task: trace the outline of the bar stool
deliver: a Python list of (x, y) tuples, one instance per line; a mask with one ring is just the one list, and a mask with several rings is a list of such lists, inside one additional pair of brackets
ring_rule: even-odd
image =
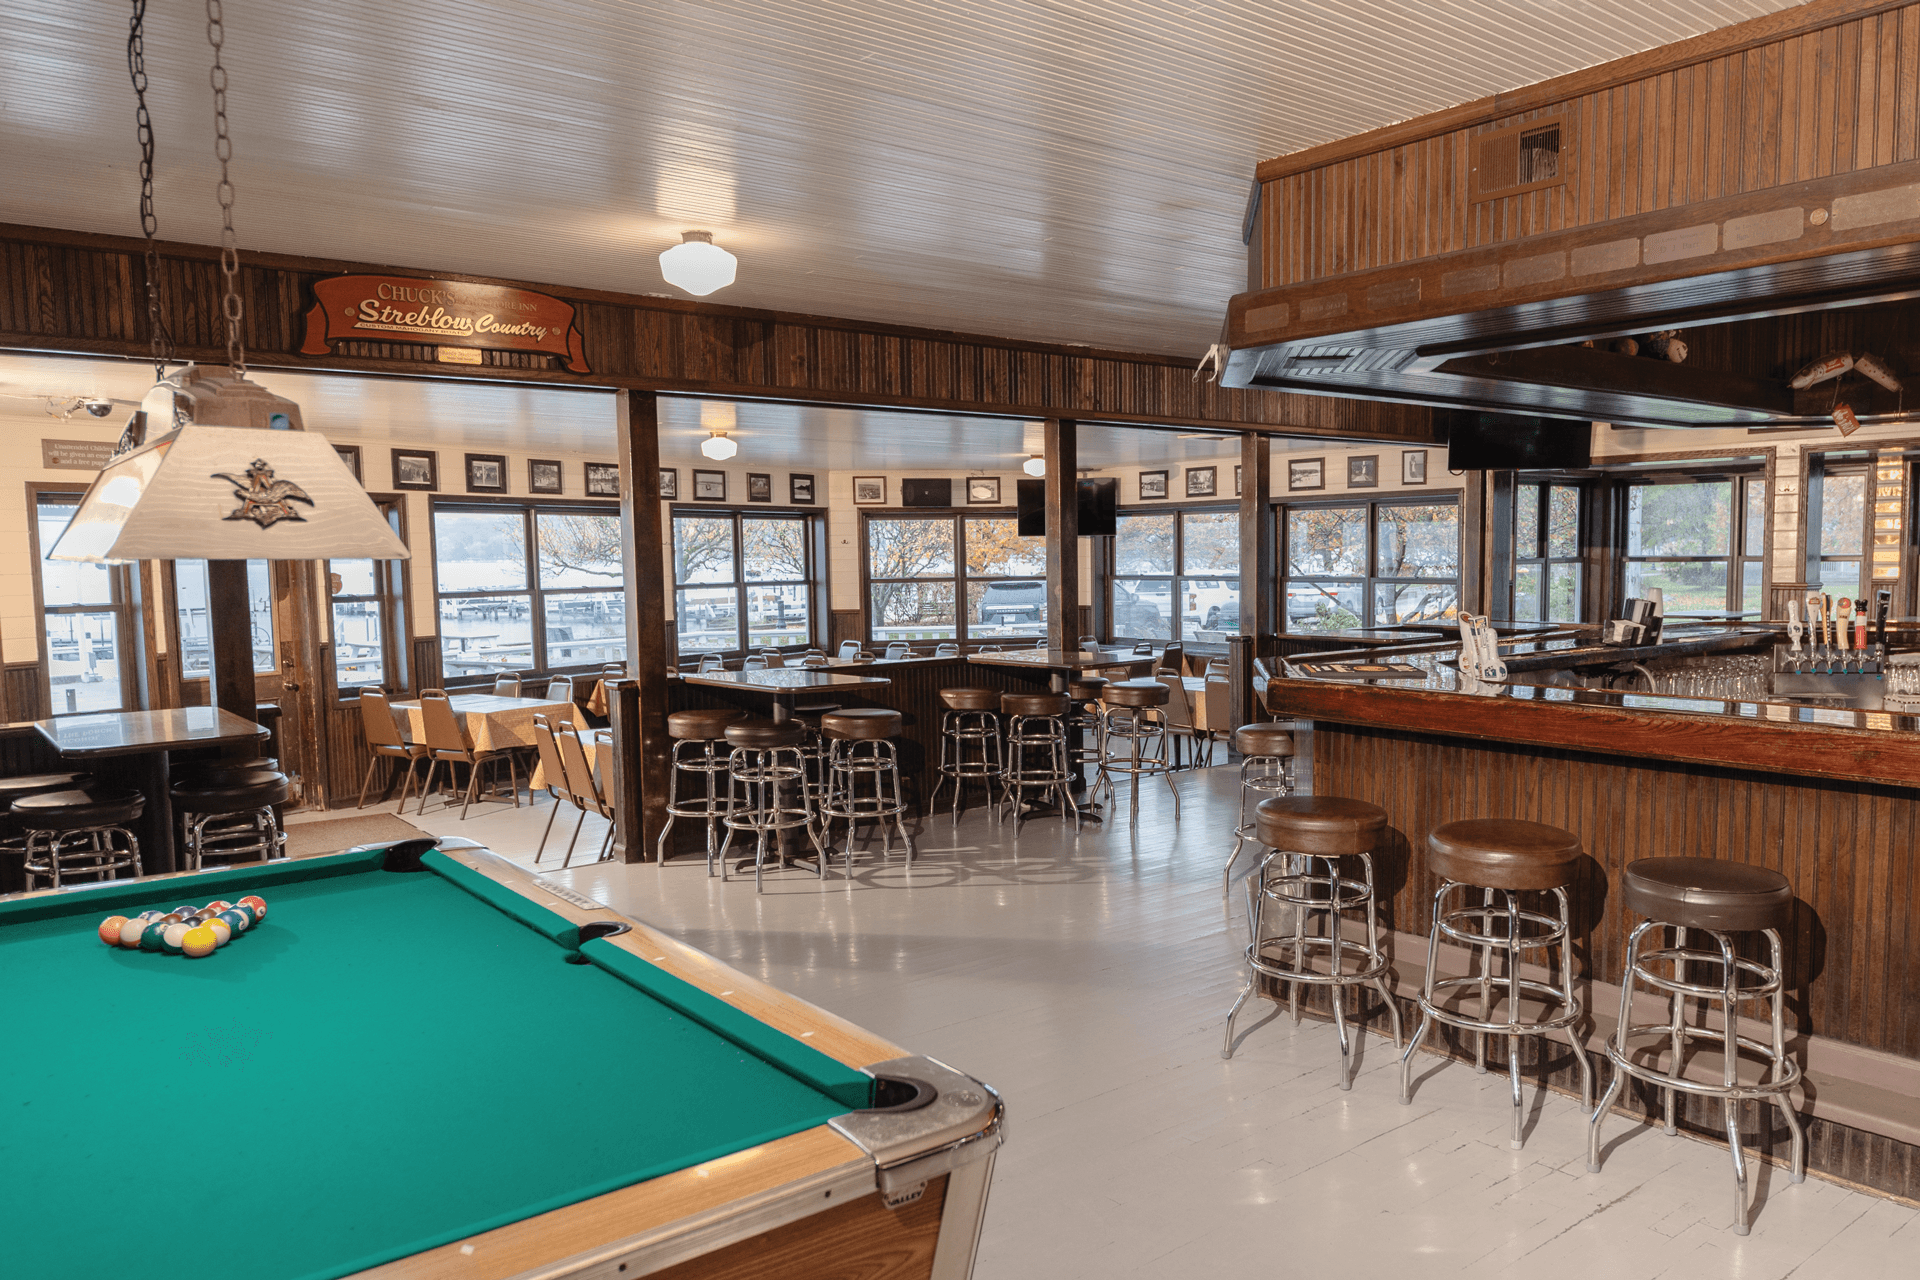
[(1022, 819), (1021, 806), (1027, 791), (1037, 791), (1042, 802), (1050, 793), (1059, 800), (1063, 822), (1071, 812), (1076, 833), (1081, 828), (1080, 813), (1071, 793), (1065, 722), (1070, 706), (1070, 695), (1050, 693), (1007, 693), (1000, 695), (1000, 708), (1006, 717), (1008, 764), (1002, 778), (1002, 801), (1013, 809), (1017, 831)]
[[(729, 745), (727, 810), (723, 820), (727, 833), (719, 851), (723, 882), (729, 878), (726, 862), (727, 850), (736, 832), (753, 832), (756, 892), (763, 891), (763, 873), (770, 844), (776, 861), (781, 863), (780, 832), (803, 828), (814, 846), (818, 875), (824, 879), (826, 854), (814, 829), (816, 819), (805, 788), (805, 761), (800, 751), (806, 730), (794, 723), (777, 724), (770, 720), (750, 719), (726, 725), (722, 734)], [(733, 792), (736, 785), (744, 789), (744, 801)]]
[(791, 719), (801, 725), (807, 732), (800, 751), (807, 765), (806, 787), (809, 804), (817, 820), (822, 820), (827, 791), (828, 772), (827, 763), (827, 742), (821, 731), (821, 717), (840, 709), (841, 704), (826, 702), (798, 704), (792, 708)]
[(275, 807), (287, 803), (290, 789), (288, 777), (280, 772), (242, 766), (209, 769), (171, 787), (172, 804), (180, 817), (183, 838), (181, 850), (185, 870), (200, 870), (207, 855), (242, 861), (275, 859), (285, 856), (285, 839)]
[[(1396, 1051), (1402, 1040), (1401, 1016), (1385, 977), (1388, 966), (1377, 924), (1372, 855), (1387, 840), (1388, 820), (1384, 809), (1345, 797), (1274, 797), (1260, 802), (1255, 811), (1256, 839), (1268, 850), (1249, 889), (1252, 939), (1246, 947), (1247, 983), (1228, 1015), (1222, 1057), (1233, 1056), (1233, 1022), (1261, 975), (1289, 983), (1289, 1006), (1296, 1025), (1300, 1021), (1299, 994), (1301, 985), (1332, 987), (1331, 1004), (1341, 1055), (1341, 1089), (1351, 1089), (1352, 1049), (1343, 1009), (1345, 988), (1371, 984), (1382, 996), (1390, 1015)], [(1268, 935), (1263, 930), (1268, 902), (1292, 908), (1292, 933)], [(1345, 914), (1364, 911), (1365, 938), (1351, 941), (1342, 933)], [(1358, 863), (1362, 879), (1343, 874), (1346, 862)], [(1314, 955), (1325, 957), (1325, 973), (1313, 968)], [(1314, 874), (1314, 863), (1323, 863), (1325, 874)], [(1309, 932), (1309, 921), (1326, 929)], [(1282, 874), (1268, 876), (1276, 866)]]
[[(703, 819), (706, 829), (707, 874), (712, 877), (718, 848), (718, 825), (728, 810), (732, 790), (721, 786), (722, 776), (728, 772), (728, 759), (717, 752), (716, 745), (725, 742), (725, 728), (745, 718), (742, 712), (722, 708), (677, 711), (668, 715), (667, 732), (672, 744), (669, 757), (670, 777), (666, 812), (669, 818), (656, 843), (657, 861), (665, 862), (668, 835), (678, 817)], [(683, 772), (704, 777), (704, 795), (681, 802), (678, 796), (678, 780)], [(686, 754), (690, 747), (698, 754)]]
[(1289, 725), (1277, 722), (1247, 724), (1234, 730), (1230, 738), (1230, 748), (1243, 756), (1240, 772), (1241, 790), (1234, 845), (1223, 873), (1223, 898), (1231, 893), (1232, 869), (1246, 839), (1255, 835), (1255, 828), (1247, 813), (1248, 798), (1252, 795), (1289, 796), (1293, 791), (1293, 737)]
[[(901, 732), (904, 720), (898, 711), (880, 708), (846, 708), (821, 716), (821, 731), (829, 744), (827, 798), (820, 817), (830, 845), (830, 824), (836, 816), (847, 821), (847, 842), (844, 855), (846, 876), (850, 879), (855, 828), (860, 820), (878, 821), (883, 839), (883, 858), (891, 854), (891, 837), (886, 820), (891, 817), (906, 847), (906, 866), (910, 871), (915, 848), (901, 818), (905, 811), (894, 739)], [(871, 795), (860, 796), (859, 779), (870, 779)]]
[[(1111, 681), (1103, 677), (1081, 676), (1069, 680), (1067, 696), (1071, 705), (1067, 720), (1069, 739), (1069, 762), (1073, 765), (1098, 765), (1102, 750), (1100, 706), (1102, 692)], [(1076, 728), (1082, 732), (1081, 745), (1073, 748), (1071, 735)]]
[[(1721, 1098), (1735, 1184), (1735, 1234), (1748, 1235), (1747, 1177), (1736, 1103), (1748, 1099), (1771, 1101), (1781, 1109), (1791, 1133), (1791, 1182), (1804, 1181), (1806, 1139), (1788, 1093), (1801, 1077), (1800, 1067), (1786, 1052), (1784, 1025), (1784, 951), (1780, 930), (1791, 923), (1794, 900), (1790, 882), (1773, 870), (1715, 859), (1659, 858), (1630, 862), (1621, 879), (1625, 906), (1647, 918), (1628, 938), (1617, 1028), (1605, 1047), (1615, 1072), (1590, 1121), (1588, 1169), (1598, 1173), (1601, 1130), (1608, 1111), (1629, 1075), (1663, 1090), (1666, 1133), (1676, 1133), (1675, 1093)], [(1702, 1081), (1686, 1078), (1686, 1043), (1704, 1040), (1721, 1044), (1719, 1081)], [(1669, 1021), (1647, 1024), (1631, 1023), (1633, 993), (1639, 985), (1669, 993)], [(1770, 1044), (1737, 1033), (1739, 1010), (1743, 1001), (1767, 1000), (1771, 1017)], [(1770, 947), (1769, 965), (1735, 956), (1732, 933), (1763, 933)], [(1641, 950), (1644, 936), (1656, 928), (1673, 930), (1672, 946)], [(1713, 951), (1687, 945), (1689, 930), (1704, 932), (1715, 944)], [(1685, 1022), (1685, 1000), (1690, 996), (1701, 1001), (1700, 1024)], [(1758, 1065), (1760, 1079), (1742, 1083), (1739, 1070), (1743, 1051), (1750, 1069)], [(1705, 1025), (1716, 1004), (1722, 1020), (1720, 1030)], [(1706, 966), (1711, 982), (1694, 981), (1695, 966)]]
[[(102, 788), (90, 791), (76, 789), (47, 791), (14, 799), (9, 812), (25, 831), (25, 880), (30, 891), (36, 879), (46, 879), (57, 889), (68, 875), (108, 877), (110, 872), (129, 867), (136, 877), (142, 874), (138, 837), (126, 825), (138, 820), (144, 809), (144, 796), (132, 789)], [(68, 841), (85, 841), (79, 847), (67, 848)], [(116, 838), (125, 842), (116, 848)]]
[[(958, 687), (938, 690), (943, 707), (938, 781), (927, 806), (930, 813), (941, 789), (951, 781), (955, 789), (951, 818), (956, 826), (967, 781), (976, 780), (984, 787), (989, 811), (995, 812), (993, 786), (1002, 780), (1005, 765), (998, 712), (1002, 695), (994, 689)], [(969, 748), (977, 755), (978, 759), (968, 760)]]
[[(1574, 985), (1569, 886), (1575, 882), (1583, 849), (1577, 836), (1547, 825), (1515, 819), (1473, 819), (1444, 824), (1427, 836), (1427, 867), (1442, 879), (1434, 898), (1420, 1021), (1401, 1058), (1401, 1103), (1410, 1104), (1412, 1059), (1433, 1021), (1475, 1033), (1476, 1070), (1485, 1073), (1487, 1035), (1506, 1035), (1512, 1111), (1509, 1145), (1516, 1151), (1524, 1145), (1519, 1039), (1558, 1030), (1566, 1034), (1581, 1072), (1583, 1105), (1592, 1108), (1593, 1088), (1591, 1065), (1576, 1027), (1585, 1014)], [(1436, 975), (1441, 937), (1469, 946), (1476, 960), (1466, 976), (1441, 979)], [(1520, 977), (1523, 954), (1559, 950), (1560, 986)], [(1552, 893), (1557, 905), (1557, 916), (1523, 909), (1518, 895), (1527, 892)], [(1449, 997), (1467, 998), (1476, 990), (1480, 1001), (1477, 1018), (1447, 1004)], [(1448, 898), (1470, 889), (1482, 890), (1479, 906), (1463, 901), (1449, 907)], [(1523, 997), (1540, 1002), (1540, 1016), (1522, 1018)], [(1505, 975), (1497, 978), (1493, 972), (1495, 952), (1505, 952)], [(1505, 1019), (1496, 1021), (1493, 1011), (1504, 989)]]
[[(1169, 689), (1154, 678), (1109, 682), (1101, 692), (1100, 756), (1095, 795), (1104, 788), (1112, 802), (1115, 797), (1113, 774), (1123, 774), (1131, 779), (1129, 825), (1137, 825), (1139, 785), (1143, 778), (1157, 774), (1164, 777), (1174, 798), (1174, 817), (1179, 816), (1179, 795), (1168, 760), (1164, 718), (1159, 709), (1169, 703)], [(1115, 744), (1124, 744), (1126, 755), (1115, 755)], [(1151, 743), (1152, 755), (1143, 750)]]
[[(23, 830), (10, 814), (12, 802), (21, 797), (63, 790), (82, 790), (94, 783), (92, 776), (81, 773), (51, 773), (0, 778), (0, 855), (24, 857), (26, 838)], [(16, 874), (10, 866), (0, 871), (0, 894), (16, 891), (24, 886), (24, 871)]]

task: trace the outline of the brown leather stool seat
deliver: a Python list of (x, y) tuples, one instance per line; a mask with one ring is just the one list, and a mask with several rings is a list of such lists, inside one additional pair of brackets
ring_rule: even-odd
[(769, 719), (753, 718), (734, 722), (724, 726), (723, 738), (730, 746), (752, 750), (765, 750), (800, 746), (805, 739), (805, 728), (797, 722), (778, 724)]
[(14, 799), (10, 811), (28, 831), (60, 832), (121, 825), (137, 820), (143, 812), (145, 800), (141, 793), (131, 789), (102, 788), (92, 791), (69, 790), (46, 792)]
[(939, 697), (944, 707), (952, 711), (975, 712), (990, 712), (999, 710), (1001, 694), (995, 689), (963, 687), (939, 689)]
[(1100, 700), (1105, 689), (1111, 682), (1104, 677), (1082, 677), (1071, 680), (1066, 694), (1070, 700), (1078, 702), (1090, 702)]
[(1543, 824), (1514, 819), (1473, 819), (1447, 823), (1428, 834), (1427, 866), (1444, 879), (1478, 887), (1511, 890), (1544, 890), (1573, 884), (1583, 849), (1577, 835)]
[(1274, 723), (1255, 723), (1242, 726), (1234, 730), (1230, 738), (1230, 745), (1233, 751), (1244, 756), (1273, 757), (1291, 757), (1294, 753), (1293, 735), (1290, 730)]
[(1066, 715), (1069, 707), (1069, 696), (1064, 694), (1042, 693), (1005, 693), (1000, 696), (1000, 709), (1009, 716), (1035, 717), (1057, 717)]
[(712, 741), (724, 738), (727, 727), (746, 719), (743, 712), (726, 709), (698, 709), (673, 712), (668, 715), (668, 734), (670, 739), (697, 741)]
[(846, 708), (821, 716), (821, 732), (829, 739), (864, 741), (888, 739), (899, 735), (903, 727), (903, 718), (898, 711), (882, 708)]
[(1367, 802), (1338, 797), (1316, 796), (1288, 796), (1265, 799), (1254, 810), (1259, 842), (1278, 851), (1323, 856), (1352, 856), (1371, 852), (1385, 845), (1389, 820), (1384, 810)]
[(1790, 883), (1778, 872), (1735, 862), (1697, 858), (1652, 858), (1629, 863), (1622, 877), (1623, 898), (1629, 910), (1663, 923), (1725, 932), (1787, 928), (1791, 922), (1794, 897)]
[(1170, 692), (1164, 684), (1152, 679), (1134, 679), (1108, 683), (1101, 693), (1101, 701), (1111, 706), (1136, 707), (1157, 707), (1166, 705), (1170, 699)]
[(249, 779), (243, 774), (224, 784), (185, 783), (171, 787), (172, 802), (178, 811), (199, 815), (236, 814), (287, 803), (290, 781), (281, 773), (254, 772)]
[(277, 758), (258, 758), (245, 760), (215, 760), (202, 763), (181, 775), (175, 785), (194, 787), (224, 787), (247, 784), (258, 779), (256, 775), (264, 773), (281, 773)]
[(806, 704), (796, 704), (792, 711), (793, 718), (807, 722), (809, 726), (817, 730), (817, 721), (823, 715), (840, 710), (842, 704), (834, 703), (810, 703)]
[(16, 798), (53, 791), (84, 790), (92, 781), (91, 776), (83, 773), (51, 773), (0, 778), (0, 805), (7, 804)]

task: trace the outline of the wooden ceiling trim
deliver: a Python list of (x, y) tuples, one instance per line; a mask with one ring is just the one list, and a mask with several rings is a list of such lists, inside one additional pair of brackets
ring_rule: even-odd
[(1256, 179), (1265, 183), (1467, 129), (1706, 62), (1744, 54), (1763, 45), (1774, 44), (1903, 7), (1907, 0), (1815, 0), (1809, 3), (1537, 83), (1270, 159), (1257, 166)]
[[(1085, 421), (1251, 428), (1299, 436), (1433, 442), (1432, 414), (1419, 408), (1225, 387), (1193, 379), (1191, 365), (1168, 357), (1016, 342), (988, 337), (727, 307), (364, 264), (244, 253), (241, 282), (246, 301), (245, 337), (251, 361), (259, 366), (657, 390), (664, 392), (1028, 417), (1071, 416)], [(346, 271), (394, 274), (536, 289), (573, 302), (580, 311), (591, 375), (571, 375), (539, 353), (488, 352), (478, 367), (436, 363), (434, 347), (411, 343), (340, 342), (327, 358), (299, 356), (313, 282)], [(0, 347), (141, 357), (147, 354), (143, 244), (130, 239), (0, 225)], [(211, 247), (167, 244), (160, 254), (166, 319), (182, 358), (221, 362), (225, 348), (219, 305), (218, 250)]]

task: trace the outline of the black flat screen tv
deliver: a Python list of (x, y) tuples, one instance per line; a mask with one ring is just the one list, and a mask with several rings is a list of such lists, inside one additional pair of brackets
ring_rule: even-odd
[(1438, 414), (1448, 442), (1447, 466), (1450, 471), (1496, 470), (1566, 470), (1591, 466), (1591, 425), (1589, 421), (1462, 410), (1451, 410)]
[[(1117, 532), (1117, 509), (1118, 479), (1111, 477), (1079, 479), (1078, 484), (1078, 536), (1114, 536)], [(1021, 479), (1017, 481), (1018, 535), (1024, 537), (1044, 537), (1046, 533), (1044, 482), (1039, 479)]]

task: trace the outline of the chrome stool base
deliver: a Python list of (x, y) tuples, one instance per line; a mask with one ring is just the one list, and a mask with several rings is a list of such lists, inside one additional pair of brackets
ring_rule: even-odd
[[(656, 843), (656, 861), (664, 863), (668, 838), (676, 819), (683, 817), (704, 821), (706, 828), (706, 860), (708, 877), (713, 877), (720, 850), (719, 829), (732, 808), (731, 788), (723, 795), (719, 783), (729, 769), (729, 759), (714, 750), (724, 739), (675, 739), (669, 756), (669, 792), (666, 811), (668, 819)], [(678, 797), (678, 780), (682, 773), (706, 775), (707, 795), (683, 802)], [(682, 747), (700, 748), (699, 754), (689, 761), (682, 754)]]
[[(817, 817), (806, 795), (806, 764), (799, 746), (755, 748), (735, 746), (731, 750), (727, 766), (730, 779), (724, 825), (727, 833), (718, 851), (723, 882), (729, 879), (726, 857), (736, 831), (753, 833), (756, 892), (764, 892), (763, 874), (770, 848), (776, 865), (781, 863), (781, 832), (804, 829), (813, 847), (818, 877), (824, 878), (827, 856), (816, 828)], [(744, 789), (744, 799), (735, 795), (734, 786)]]
[(184, 813), (182, 818), (185, 835), (180, 851), (184, 870), (201, 870), (207, 856), (247, 861), (258, 855), (261, 861), (285, 858), (287, 838), (274, 808), (267, 806), (255, 810), (216, 814)]
[[(1137, 825), (1140, 783), (1147, 777), (1163, 776), (1173, 796), (1174, 816), (1178, 821), (1180, 799), (1168, 753), (1168, 737), (1164, 715), (1160, 708), (1102, 704), (1100, 720), (1098, 774), (1089, 799), (1095, 802), (1103, 789), (1111, 805), (1117, 805), (1114, 774), (1130, 778), (1129, 826)], [(1116, 746), (1124, 746), (1126, 754), (1115, 755)], [(1145, 748), (1152, 743), (1151, 755)]]
[[(956, 826), (963, 804), (963, 793), (968, 782), (979, 782), (985, 791), (989, 811), (998, 815), (993, 789), (997, 783), (1004, 789), (1005, 761), (998, 715), (990, 711), (966, 711), (946, 710), (942, 718), (940, 758), (938, 768), (939, 780), (927, 803), (928, 814), (935, 810), (938, 794), (950, 781), (953, 785), (952, 822)], [(971, 760), (967, 758), (970, 746), (979, 758)]]
[[(138, 838), (132, 831), (119, 825), (56, 831), (28, 830), (25, 839), (25, 884), (29, 891), (34, 890), (36, 878), (47, 880), (52, 888), (60, 888), (67, 877), (82, 876), (111, 880), (113, 871), (130, 868), (135, 878), (143, 874)], [(85, 840), (85, 847), (65, 848), (69, 841)], [(124, 847), (116, 847), (116, 836), (124, 841)]]
[[(1574, 988), (1570, 901), (1564, 888), (1551, 888), (1559, 909), (1556, 917), (1520, 908), (1516, 890), (1494, 889), (1444, 879), (1435, 894), (1419, 1025), (1401, 1056), (1401, 1104), (1410, 1105), (1412, 1060), (1433, 1022), (1475, 1032), (1475, 1071), (1485, 1074), (1487, 1035), (1506, 1035), (1512, 1110), (1509, 1146), (1522, 1150), (1524, 1113), (1518, 1040), (1522, 1037), (1564, 1031), (1581, 1072), (1583, 1107), (1592, 1111), (1594, 1074), (1576, 1027), (1585, 1014)], [(1441, 937), (1470, 947), (1479, 970), (1462, 977), (1436, 977)], [(1560, 949), (1561, 986), (1520, 977), (1521, 957), (1531, 951), (1548, 951)], [(1477, 1018), (1447, 1005), (1448, 996), (1478, 992), (1480, 1006)], [(1478, 887), (1483, 894), (1481, 904), (1448, 908), (1448, 895)], [(1522, 1020), (1521, 998), (1537, 999), (1551, 1014)], [(1498, 1022), (1493, 1016), (1495, 1000), (1504, 991), (1507, 1019)], [(1495, 953), (1506, 954), (1506, 975), (1493, 974)], [(1504, 905), (1495, 906), (1495, 893), (1504, 895)], [(1494, 931), (1504, 921), (1505, 932)]]
[(1257, 840), (1256, 826), (1247, 813), (1249, 796), (1291, 796), (1294, 791), (1292, 756), (1260, 756), (1250, 755), (1243, 758), (1240, 768), (1241, 792), (1233, 846), (1223, 872), (1223, 898), (1232, 894), (1232, 868), (1247, 840)]
[(1060, 806), (1063, 821), (1071, 813), (1076, 834), (1081, 828), (1081, 815), (1071, 793), (1072, 778), (1069, 765), (1065, 716), (1009, 715), (1007, 723), (1007, 748), (1010, 761), (1002, 779), (1002, 802), (1012, 810), (1016, 834), (1025, 817), (1021, 809), (1028, 791), (1037, 791), (1041, 803), (1051, 794)]
[[(908, 807), (904, 802), (894, 741), (883, 738), (829, 738), (827, 759), (828, 781), (827, 799), (820, 807), (820, 825), (827, 847), (831, 847), (831, 824), (836, 817), (846, 821), (846, 843), (843, 855), (844, 876), (851, 880), (856, 826), (863, 821), (878, 822), (883, 842), (882, 857), (890, 859), (893, 832), (887, 827), (890, 818), (905, 847), (906, 868), (911, 871), (915, 848), (902, 818)], [(870, 794), (860, 795), (860, 778), (870, 779)]]
[[(1332, 988), (1332, 1014), (1339, 1042), (1342, 1090), (1352, 1089), (1353, 1048), (1344, 1013), (1344, 990), (1354, 986), (1370, 986), (1383, 997), (1390, 1017), (1396, 1051), (1401, 1047), (1403, 1030), (1400, 1013), (1386, 977), (1389, 966), (1378, 929), (1371, 854), (1313, 855), (1272, 850), (1263, 858), (1248, 892), (1252, 941), (1246, 946), (1247, 981), (1228, 1014), (1221, 1057), (1232, 1058), (1234, 1021), (1262, 976), (1289, 983), (1289, 1009), (1296, 1026), (1300, 1020), (1299, 998), (1301, 985)], [(1263, 935), (1263, 929), (1268, 903), (1293, 908), (1293, 934)], [(1342, 928), (1344, 914), (1361, 911), (1365, 917), (1365, 938), (1349, 940)], [(1339, 863), (1348, 857), (1359, 861), (1364, 877), (1358, 880), (1341, 875)], [(1311, 967), (1315, 956), (1324, 960), (1325, 972)], [(1326, 931), (1309, 931), (1309, 917)], [(1314, 874), (1314, 863), (1324, 864), (1325, 874)], [(1279, 864), (1283, 873), (1269, 877), (1269, 870)]]
[[(1774, 1103), (1785, 1117), (1791, 1134), (1790, 1181), (1804, 1182), (1806, 1138), (1788, 1093), (1801, 1080), (1801, 1068), (1787, 1053), (1784, 1026), (1783, 942), (1776, 928), (1758, 930), (1769, 940), (1770, 965), (1736, 957), (1730, 933), (1700, 928), (1717, 945), (1714, 951), (1687, 947), (1688, 928), (1650, 919), (1636, 927), (1629, 937), (1618, 1027), (1605, 1046), (1614, 1070), (1608, 1087), (1590, 1116), (1588, 1171), (1600, 1172), (1601, 1126), (1629, 1076), (1663, 1090), (1665, 1105), (1664, 1132), (1676, 1134), (1676, 1093), (1721, 1098), (1735, 1184), (1734, 1233), (1749, 1234), (1748, 1177), (1740, 1135), (1738, 1103), (1748, 1100)], [(1720, 1044), (1721, 1080), (1717, 1083), (1686, 1078), (1686, 1046), (1694, 1040)], [(1662, 1024), (1634, 1024), (1629, 1021), (1634, 991), (1640, 984), (1669, 994), (1670, 1019)], [(1738, 1033), (1738, 1010), (1743, 1001), (1767, 1000), (1771, 1017), (1770, 1044)], [(1702, 1022), (1716, 1002), (1722, 1015), (1722, 1029), (1686, 1023), (1685, 1002), (1690, 996), (1702, 1002)], [(1738, 1071), (1742, 1052), (1764, 1063), (1765, 1079), (1741, 1084)], [(1673, 946), (1642, 951), (1642, 940), (1651, 929), (1673, 928)], [(1718, 985), (1689, 981), (1694, 965), (1707, 966), (1722, 977)], [(1663, 1048), (1671, 1059), (1665, 1072), (1656, 1065)], [(1655, 965), (1671, 965), (1672, 976), (1656, 971)], [(1630, 1042), (1636, 1037), (1648, 1038), (1637, 1048)]]

